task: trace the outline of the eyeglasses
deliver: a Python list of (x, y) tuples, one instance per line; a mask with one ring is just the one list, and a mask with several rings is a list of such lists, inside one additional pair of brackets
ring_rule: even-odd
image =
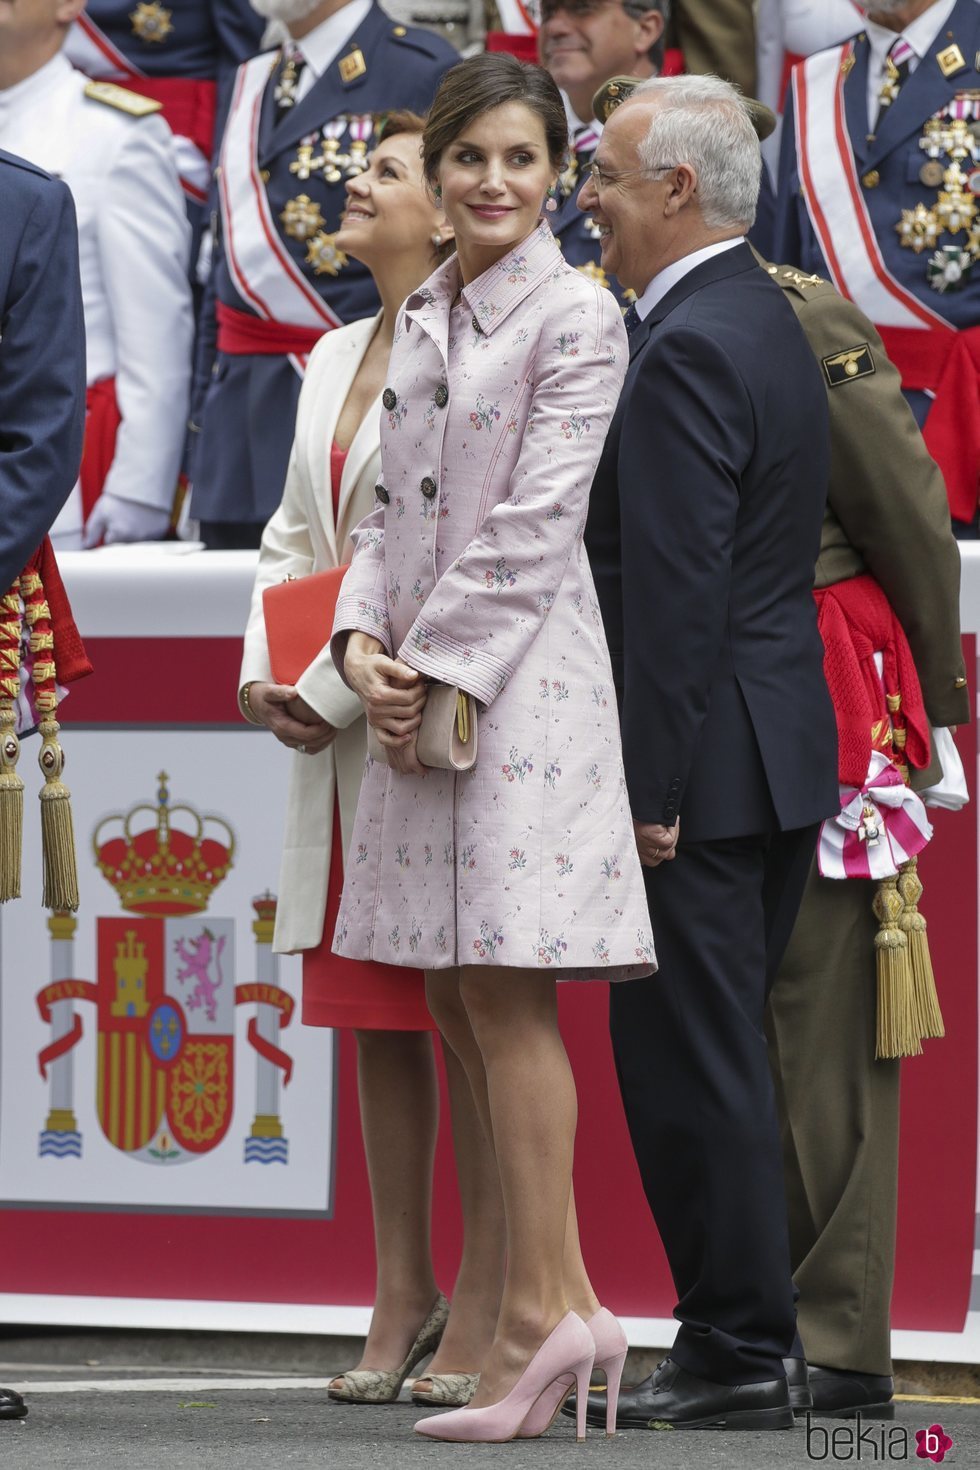
[(560, 11), (564, 11), (569, 18), (576, 20), (588, 18), (617, 3), (631, 18), (637, 18), (652, 8), (635, 0), (540, 0), (540, 20), (543, 25)]
[(598, 162), (594, 160), (589, 164), (589, 171), (593, 185), (598, 190), (620, 183), (624, 179), (637, 176), (650, 177), (656, 174), (668, 172), (679, 165), (668, 165), (658, 166), (648, 169), (643, 168), (612, 172), (608, 171)]

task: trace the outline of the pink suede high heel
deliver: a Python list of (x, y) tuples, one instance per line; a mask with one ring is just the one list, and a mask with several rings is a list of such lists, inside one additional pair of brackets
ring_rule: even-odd
[[(590, 1377), (595, 1355), (595, 1345), (589, 1327), (571, 1310), (558, 1324), (534, 1355), (510, 1392), (496, 1404), (480, 1408), (465, 1407), (421, 1420), (415, 1424), (415, 1431), (424, 1436), (445, 1441), (464, 1442), (502, 1443), (517, 1438), (527, 1417), (544, 1394), (561, 1380), (573, 1378), (578, 1393), (576, 1423), (578, 1441), (585, 1441), (587, 1400)], [(559, 1408), (570, 1389), (566, 1387), (559, 1398)]]
[[(605, 1308), (601, 1308), (585, 1323), (595, 1344), (595, 1356), (591, 1376), (600, 1371), (605, 1373), (607, 1391), (606, 1424), (607, 1438), (615, 1435), (619, 1391), (628, 1349), (627, 1337), (615, 1316)], [(556, 1418), (574, 1385), (570, 1376), (566, 1376), (552, 1385), (540, 1397), (532, 1410), (527, 1416), (518, 1437), (536, 1437), (546, 1432)]]

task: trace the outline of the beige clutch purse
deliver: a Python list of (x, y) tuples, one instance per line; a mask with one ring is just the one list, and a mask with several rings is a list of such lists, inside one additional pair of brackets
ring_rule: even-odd
[[(417, 753), (422, 764), (428, 767), (463, 772), (470, 770), (476, 763), (478, 748), (478, 730), (476, 700), (473, 696), (453, 686), (433, 682), (430, 686), (418, 734)], [(375, 760), (387, 763), (387, 755), (373, 728), (368, 725), (368, 754)]]

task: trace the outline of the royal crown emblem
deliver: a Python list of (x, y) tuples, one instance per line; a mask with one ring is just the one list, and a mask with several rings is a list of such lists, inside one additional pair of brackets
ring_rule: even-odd
[[(96, 828), (92, 842), (98, 868), (117, 893), (123, 910), (144, 915), (179, 915), (205, 912), (213, 894), (232, 866), (235, 843), (230, 827), (222, 818), (210, 814), (202, 816), (187, 804), (170, 805), (167, 773), (160, 772), (156, 808), (141, 802), (125, 812), (106, 817)], [(148, 813), (154, 821), (137, 829), (137, 818)], [(173, 821), (178, 814), (189, 819), (189, 830)], [(115, 835), (104, 836), (113, 823), (120, 829)]]
[(212, 896), (233, 866), (236, 843), (230, 824), (185, 802), (171, 803), (167, 774), (159, 773), (156, 805), (143, 801), (98, 822), (91, 837), (96, 866), (118, 896), (123, 915), (96, 919), (97, 981), (77, 979), (72, 949), (78, 920), (69, 913), (52, 913), (48, 922), (52, 945), (52, 980), (35, 997), (42, 1020), (51, 1027), (51, 1039), (37, 1056), (42, 1075), (50, 1084), (50, 1110), (38, 1144), (41, 1156), (80, 1158), (83, 1140), (74, 1115), (72, 1051), (84, 1033), (78, 1002), (95, 1004), (97, 1025), (96, 1112), (103, 1135), (113, 1147), (134, 1160), (153, 1165), (188, 1164), (217, 1148), (228, 1135), (233, 1119), (236, 1068), (235, 1015), (238, 1005), (256, 1006), (245, 1033), (257, 1065), (256, 1113), (244, 1145), (244, 1163), (287, 1163), (288, 1145), (279, 1114), (279, 1094), (292, 1075), (292, 1060), (279, 1045), (280, 1032), (293, 1018), (294, 998), (278, 984), (277, 960), (271, 949), (277, 900), (269, 893), (253, 900), (256, 952), (254, 979), (236, 984), (235, 922), (207, 913)]

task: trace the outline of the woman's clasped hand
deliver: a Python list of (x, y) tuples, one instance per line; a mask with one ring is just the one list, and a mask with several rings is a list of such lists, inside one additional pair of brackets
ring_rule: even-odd
[(351, 686), (362, 700), (368, 722), (386, 752), (389, 766), (402, 774), (425, 775), (426, 769), (417, 756), (417, 738), (427, 697), (427, 684), (418, 671), (397, 659), (389, 658), (379, 641), (366, 634), (355, 632), (349, 636), (344, 662), (344, 672)]

